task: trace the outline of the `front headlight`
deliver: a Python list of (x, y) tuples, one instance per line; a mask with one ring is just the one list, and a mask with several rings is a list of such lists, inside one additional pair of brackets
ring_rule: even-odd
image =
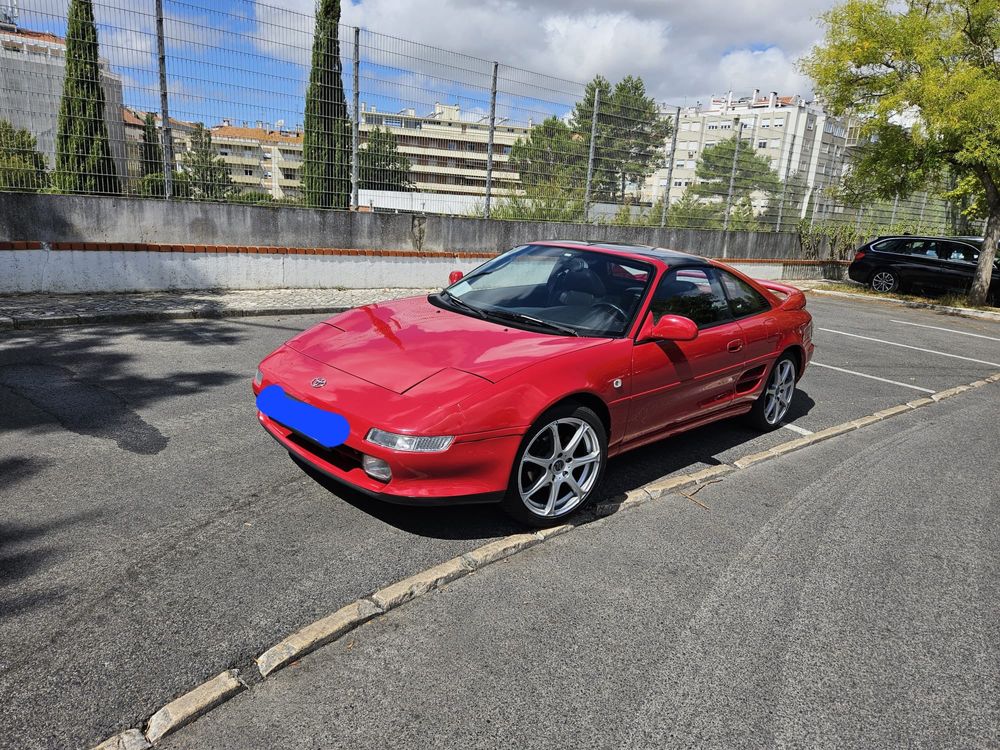
[(372, 427), (365, 438), (369, 442), (393, 450), (405, 452), (441, 452), (447, 450), (454, 440), (454, 436), (415, 436), (394, 434)]

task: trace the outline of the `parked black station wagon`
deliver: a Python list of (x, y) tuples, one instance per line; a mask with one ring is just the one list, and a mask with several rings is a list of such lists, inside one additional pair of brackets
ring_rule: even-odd
[[(847, 273), (851, 279), (869, 286), (876, 292), (885, 293), (915, 289), (934, 291), (968, 291), (973, 281), (978, 261), (982, 238), (968, 237), (946, 237), (906, 236), (882, 236), (860, 247)], [(1000, 303), (1000, 258), (994, 271), (989, 297), (992, 304)]]

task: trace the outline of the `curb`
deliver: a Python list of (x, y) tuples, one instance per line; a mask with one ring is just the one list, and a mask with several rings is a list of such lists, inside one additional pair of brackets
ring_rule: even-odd
[(911, 308), (932, 310), (955, 316), (988, 320), (1000, 322), (1000, 313), (969, 308), (949, 306), (866, 294), (856, 294), (831, 290), (809, 289), (805, 293), (810, 293), (829, 296), (885, 302)]
[(0, 317), (0, 330), (13, 329), (18, 330), (76, 325), (118, 324), (193, 319), (216, 319), (281, 315), (330, 314), (344, 312), (353, 308), (343, 305), (328, 306), (268, 308), (240, 308), (206, 309), (194, 308), (148, 311), (130, 311), (19, 318)]
[[(547, 540), (620, 511), (683, 492), (687, 488), (704, 486), (755, 464), (781, 456), (872, 424), (940, 402), (977, 388), (1000, 382), (1000, 372), (973, 382), (948, 389), (795, 439), (734, 461), (652, 482), (626, 493), (623, 502), (602, 503), (577, 521), (528, 533), (513, 534), (487, 543), (469, 552), (382, 588), (369, 596), (350, 603), (333, 613), (302, 628), (265, 651), (255, 661), (263, 679), (315, 650), (336, 640), (368, 621), (493, 563), (506, 559)], [(247, 688), (235, 669), (223, 672), (158, 710), (148, 721), (145, 735), (138, 729), (126, 730), (97, 745), (93, 750), (144, 750)]]
[(246, 688), (245, 684), (238, 679), (238, 671), (232, 668), (207, 681), (158, 710), (148, 721), (145, 738), (151, 745), (201, 716)]

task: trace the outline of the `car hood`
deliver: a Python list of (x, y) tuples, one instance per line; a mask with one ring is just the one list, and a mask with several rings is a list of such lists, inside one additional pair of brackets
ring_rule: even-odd
[(494, 383), (540, 360), (606, 343), (607, 339), (562, 336), (527, 331), (445, 310), (432, 305), (425, 297), (414, 297), (361, 307), (336, 316), (288, 341), (287, 346), (315, 360), (397, 393), (403, 393), (446, 368), (463, 371)]

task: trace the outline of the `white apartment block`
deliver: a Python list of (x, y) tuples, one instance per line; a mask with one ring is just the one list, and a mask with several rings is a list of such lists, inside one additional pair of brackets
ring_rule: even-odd
[(714, 97), (708, 107), (700, 105), (681, 109), (675, 152), (670, 154), (671, 140), (666, 145), (668, 165), (652, 174), (643, 186), (641, 199), (655, 204), (668, 190), (670, 203), (676, 202), (696, 180), (695, 168), (704, 149), (734, 136), (737, 126), (740, 132), (741, 148), (751, 148), (768, 159), (777, 175), (802, 202), (796, 209), (800, 218), (815, 210), (815, 218), (821, 218), (838, 209), (824, 189), (840, 182), (848, 156), (848, 129), (846, 121), (827, 114), (818, 102), (807, 102), (798, 96), (779, 96), (774, 92), (762, 98), (756, 90), (751, 97), (734, 98), (731, 92), (727, 97)]
[[(395, 134), (399, 151), (410, 159), (413, 193), (381, 195), (382, 191), (365, 191), (360, 204), (380, 208), (423, 208), (460, 213), (470, 212), (485, 199), (489, 122), (465, 119), (458, 106), (437, 103), (431, 113), (420, 117), (413, 109), (387, 114), (364, 104), (360, 107), (360, 143), (365, 144), (369, 132), (378, 127)], [(301, 196), (301, 175), (303, 155), (303, 134), (301, 130), (288, 130), (257, 121), (254, 127), (236, 126), (226, 120), (211, 128), (213, 148), (229, 167), (233, 182), (239, 189), (266, 191), (276, 198), (296, 198)], [(497, 122), (494, 134), (492, 192), (495, 197), (517, 189), (519, 176), (508, 167), (511, 148), (517, 139), (528, 134), (528, 128)], [(176, 158), (181, 164), (181, 155), (190, 148), (191, 123), (175, 121), (172, 125)]]

